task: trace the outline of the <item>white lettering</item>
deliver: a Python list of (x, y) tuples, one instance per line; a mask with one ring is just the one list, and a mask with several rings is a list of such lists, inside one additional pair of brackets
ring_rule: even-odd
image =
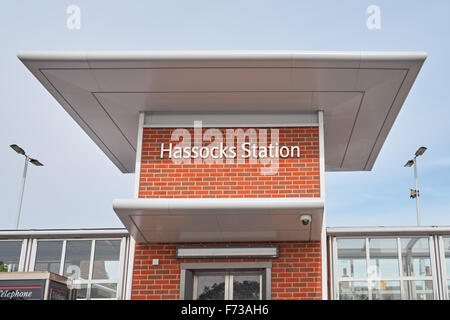
[(182, 307), (181, 312), (182, 315), (208, 315), (209, 318), (213, 317), (215, 310), (216, 307), (206, 307), (198, 306), (200, 307), (195, 306), (191, 306), (189, 303), (187, 307)]
[[(210, 146), (212, 145), (199, 147), (195, 146), (191, 148), (188, 146), (180, 147), (178, 143), (174, 148), (171, 142), (166, 149), (165, 143), (161, 143), (161, 148), (160, 157), (164, 158), (166, 152), (168, 157), (168, 158), (181, 159), (181, 158), (185, 159), (196, 158), (206, 159), (210, 158), (215, 159), (234, 159), (240, 155), (236, 152), (237, 147), (233, 146), (229, 147), (225, 146), (221, 143), (212, 147)], [(279, 147), (278, 144), (269, 144), (269, 146), (258, 146), (249, 142), (245, 142), (239, 147), (242, 150), (241, 157), (245, 159), (250, 158), (264, 159), (282, 157), (282, 158), (295, 157), (300, 157), (300, 148), (297, 146), (293, 146), (289, 147), (285, 146)]]
[(298, 146), (295, 146), (291, 147), (291, 152), (290, 156), (293, 157), (294, 157), (294, 150), (296, 151), (296, 155), (295, 157), (299, 158), (300, 156), (300, 147)]
[[(196, 164), (206, 163), (207, 164), (223, 164), (225, 158), (226, 164), (245, 163), (256, 164), (261, 163), (260, 170), (263, 175), (272, 175), (277, 173), (279, 168), (279, 158), (300, 157), (301, 154), (299, 146), (287, 146), (279, 145), (279, 129), (275, 128), (270, 128), (270, 137), (267, 129), (262, 128), (257, 130), (252, 128), (246, 130), (241, 128), (237, 129), (225, 129), (226, 139), (224, 139), (224, 130), (211, 128), (203, 132), (202, 121), (194, 121), (194, 137), (193, 142), (191, 136), (192, 130), (184, 129), (177, 129), (172, 132), (171, 139), (172, 142), (167, 144), (161, 142), (160, 159), (168, 158), (172, 159), (173, 163), (178, 164), (184, 163), (189, 164), (193, 162)], [(205, 141), (210, 141), (208, 145), (204, 145)], [(172, 144), (175, 140), (177, 145)]]
[(231, 159), (232, 159), (236, 157), (237, 155), (236, 151), (236, 147), (235, 146), (231, 146), (229, 149), (229, 150), (231, 154), (227, 157)]
[(209, 154), (209, 149), (206, 147), (202, 147), (200, 150), (200, 155), (202, 159), (208, 158)]
[(192, 148), (192, 155), (193, 153), (192, 158), (193, 158), (195, 159), (199, 157), (198, 149), (200, 149), (196, 146)]
[(250, 144), (248, 141), (247, 143), (243, 143), (241, 147), (242, 151), (243, 149), (244, 155), (242, 155), (242, 159), (243, 158), (245, 159), (250, 157), (251, 156), (251, 152), (249, 148)]
[(171, 158), (172, 158), (172, 143), (169, 144), (169, 148), (165, 149), (164, 147), (164, 143), (161, 143), (161, 153), (160, 157), (161, 159), (164, 158), (164, 152), (168, 152), (169, 153), (168, 157)]
[(282, 158), (287, 158), (289, 156), (290, 152), (289, 153), (289, 148), (285, 146), (284, 146), (280, 148), (280, 153), (279, 153)]

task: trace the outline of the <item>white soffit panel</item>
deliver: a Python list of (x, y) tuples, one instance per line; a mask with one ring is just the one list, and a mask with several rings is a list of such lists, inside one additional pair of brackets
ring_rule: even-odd
[(426, 57), (424, 52), (314, 52), (292, 51), (228, 51), (208, 52), (162, 51), (158, 52), (26, 52), (17, 54), (19, 58), (80, 126), (117, 166), (124, 173), (134, 172), (138, 119), (139, 111), (170, 113), (174, 114), (204, 112), (223, 113), (250, 113), (257, 115), (265, 113), (312, 114), (324, 110), (325, 152), (325, 162), (327, 171), (352, 170), (370, 170), (403, 104)]

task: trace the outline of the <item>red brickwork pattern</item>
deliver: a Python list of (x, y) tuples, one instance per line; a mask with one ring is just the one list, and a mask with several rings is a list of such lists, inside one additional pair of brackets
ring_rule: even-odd
[[(279, 128), (279, 146), (300, 146), (301, 158), (280, 158), (278, 174), (267, 176), (262, 175), (260, 171), (262, 164), (252, 164), (248, 162), (243, 164), (174, 164), (167, 156), (161, 160), (161, 143), (177, 145), (177, 141), (170, 141), (173, 129), (155, 128), (144, 128), (139, 197), (152, 198), (196, 198), (215, 197), (219, 198), (256, 197), (320, 197), (320, 186), (318, 132), (318, 127), (302, 127), (298, 128)], [(321, 265), (320, 242), (280, 242), (279, 258), (273, 259), (175, 259), (175, 244), (136, 244), (133, 276), (132, 299), (179, 299), (180, 271), (180, 262), (239, 262), (272, 261), (272, 299), (321, 299)], [(159, 265), (153, 267), (151, 259), (159, 259)], [(204, 142), (204, 147), (211, 142)], [(193, 128), (190, 132), (193, 138)]]
[[(279, 158), (279, 166), (278, 173), (274, 175), (262, 175), (260, 171), (264, 164), (258, 163), (250, 163), (246, 158), (246, 163), (222, 164), (174, 164), (166, 153), (165, 158), (161, 159), (161, 144), (165, 143), (166, 148), (172, 142), (175, 147), (178, 141), (171, 141), (171, 135), (174, 129), (162, 128), (144, 128), (139, 197), (148, 198), (200, 198), (285, 197), (320, 197), (319, 140), (317, 127), (296, 127), (292, 128), (279, 128), (279, 146), (300, 146), (301, 157)], [(190, 129), (192, 139), (194, 136), (194, 130)], [(211, 142), (207, 141), (202, 144), (206, 146)], [(225, 129), (221, 129), (225, 138)], [(268, 134), (271, 128), (267, 128)], [(270, 143), (270, 134), (268, 139)]]
[[(321, 299), (321, 253), (320, 242), (284, 242), (279, 244), (279, 257), (275, 259), (175, 259), (176, 244), (154, 244), (150, 245), (138, 244), (136, 246), (133, 276), (132, 299), (149, 300), (164, 300), (179, 299), (180, 271), (180, 263), (234, 262), (272, 261), (272, 299), (280, 300), (315, 299)], [(159, 266), (153, 266), (151, 259), (159, 259)]]

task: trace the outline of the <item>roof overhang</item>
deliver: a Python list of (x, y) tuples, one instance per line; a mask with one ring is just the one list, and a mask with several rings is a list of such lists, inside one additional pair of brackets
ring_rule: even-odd
[(138, 127), (138, 113), (142, 111), (180, 113), (199, 112), (290, 113), (310, 114), (320, 110), (324, 110), (325, 150), (325, 165), (327, 171), (350, 170), (370, 170), (400, 110), (426, 57), (424, 52), (314, 52), (292, 51), (203, 51), (197, 52), (173, 51), (149, 52), (23, 52), (18, 54), (19, 58), (61, 105), (115, 164), (124, 173), (134, 173)]
[[(113, 201), (113, 208), (133, 238), (137, 241), (143, 243), (223, 242), (260, 241), (320, 241), (322, 229), (324, 201), (319, 198), (204, 198), (180, 199), (176, 198), (158, 199), (138, 198), (136, 199), (117, 199)], [(300, 217), (305, 214), (311, 215), (311, 222), (307, 225), (302, 224)]]

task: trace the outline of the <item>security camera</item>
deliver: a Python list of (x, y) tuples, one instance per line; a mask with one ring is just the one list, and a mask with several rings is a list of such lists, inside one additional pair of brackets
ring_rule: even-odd
[(310, 225), (309, 224), (311, 221), (311, 215), (307, 214), (309, 215), (302, 215), (300, 218), (301, 221), (304, 226)]

